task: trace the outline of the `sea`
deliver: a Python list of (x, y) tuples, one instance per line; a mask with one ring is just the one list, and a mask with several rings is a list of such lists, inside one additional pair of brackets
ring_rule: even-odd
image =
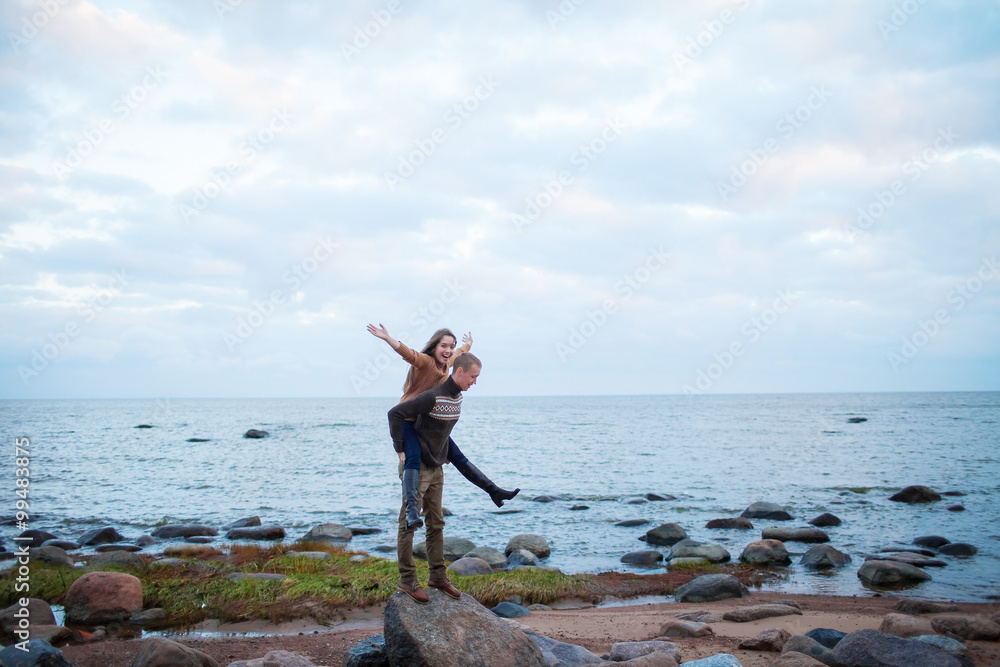
[[(878, 593), (865, 587), (855, 574), (865, 557), (887, 547), (906, 547), (918, 536), (933, 534), (976, 546), (979, 553), (969, 557), (941, 557), (948, 565), (927, 570), (934, 578), (897, 594), (962, 601), (997, 600), (1000, 585), (1000, 392), (528, 397), (489, 397), (468, 393), (453, 437), (467, 456), (501, 487), (522, 489), (501, 515), (486, 495), (447, 465), (443, 504), (450, 510), (445, 533), (501, 550), (518, 533), (537, 533), (548, 539), (552, 555), (542, 562), (568, 573), (663, 572), (621, 564), (623, 553), (648, 548), (639, 538), (660, 523), (679, 523), (693, 540), (722, 544), (734, 558), (769, 525), (802, 526), (824, 511), (837, 515), (843, 524), (825, 529), (833, 546), (853, 557), (848, 567), (816, 574), (796, 564), (810, 545), (788, 542), (793, 565), (764, 585), (766, 589), (793, 593), (866, 596)], [(0, 544), (13, 551), (16, 465), (29, 463), (28, 525), (70, 540), (95, 527), (112, 526), (131, 541), (167, 522), (202, 523), (218, 527), (249, 515), (284, 527), (290, 541), (325, 522), (382, 529), (380, 533), (354, 537), (349, 548), (392, 559), (374, 547), (394, 544), (401, 485), (385, 419), (394, 398), (294, 399), (0, 400), (0, 419), (8, 446), (0, 461), (6, 507), (0, 510)], [(789, 522), (753, 519), (753, 531), (705, 529), (709, 519), (737, 516), (755, 500), (778, 503), (795, 517)], [(964, 494), (919, 506), (889, 501), (891, 493), (913, 483)], [(15, 461), (15, 438), (29, 438), (28, 461)], [(673, 496), (675, 500), (638, 502), (650, 493)], [(267, 439), (242, 437), (251, 428), (269, 431)], [(631, 519), (649, 520), (644, 526), (620, 527), (614, 523)], [(545, 495), (558, 498), (548, 503), (531, 500)], [(168, 543), (145, 548), (154, 553)]]

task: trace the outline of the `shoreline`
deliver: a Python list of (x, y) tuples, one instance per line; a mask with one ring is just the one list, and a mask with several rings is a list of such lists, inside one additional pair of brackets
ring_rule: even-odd
[[(746, 667), (768, 667), (779, 654), (738, 649), (739, 641), (752, 637), (767, 628), (784, 628), (793, 634), (801, 634), (812, 628), (823, 627), (847, 632), (867, 628), (878, 629), (883, 618), (900, 598), (889, 595), (874, 597), (815, 595), (792, 595), (772, 592), (752, 591), (749, 597), (702, 603), (661, 602), (657, 603), (535, 611), (518, 622), (552, 638), (582, 646), (599, 655), (607, 653), (614, 642), (647, 640), (657, 636), (659, 626), (678, 613), (706, 610), (719, 615), (741, 607), (779, 601), (794, 601), (802, 608), (802, 615), (785, 616), (741, 623), (723, 621), (711, 624), (715, 634), (707, 637), (670, 639), (680, 648), (685, 660), (693, 660), (720, 653), (731, 653)], [(295, 634), (269, 634), (265, 636), (195, 636), (169, 634), (169, 638), (209, 654), (224, 667), (233, 661), (257, 659), (273, 650), (284, 650), (305, 655), (317, 665), (341, 666), (346, 651), (364, 638), (381, 632), (381, 614), (384, 604), (373, 607), (343, 611), (344, 620), (333, 626), (301, 626)], [(140, 640), (109, 639), (98, 643), (69, 645), (62, 648), (65, 656), (75, 667), (126, 667), (139, 650)], [(1000, 642), (965, 641), (974, 667), (995, 665), (1000, 659)], [(1000, 603), (955, 603), (960, 613), (990, 615), (1000, 609)], [(290, 624), (273, 625), (250, 622), (237, 624), (244, 628), (278, 628)]]

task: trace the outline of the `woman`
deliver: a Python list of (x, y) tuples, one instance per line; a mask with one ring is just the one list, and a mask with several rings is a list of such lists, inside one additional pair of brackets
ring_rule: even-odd
[[(403, 395), (400, 402), (411, 399), (419, 394), (444, 382), (455, 358), (471, 349), (472, 339), (470, 332), (463, 336), (463, 345), (456, 349), (457, 338), (449, 329), (438, 329), (419, 353), (392, 337), (383, 325), (369, 324), (367, 328), (371, 334), (385, 341), (411, 365), (403, 386)], [(413, 529), (422, 527), (417, 500), (419, 491), (420, 445), (412, 421), (404, 424), (404, 452), (398, 453), (403, 466), (401, 476), (408, 528)], [(470, 482), (484, 490), (498, 507), (518, 494), (520, 490), (507, 491), (498, 487), (464, 456), (453, 440), (449, 439), (448, 459)]]

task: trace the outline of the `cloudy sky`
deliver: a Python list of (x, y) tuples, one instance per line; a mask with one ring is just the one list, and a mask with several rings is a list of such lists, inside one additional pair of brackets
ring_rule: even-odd
[(0, 398), (398, 396), (406, 365), (364, 327), (378, 321), (415, 346), (441, 326), (471, 333), (485, 368), (477, 391), (485, 395), (1000, 390), (1000, 36), (1000, 2), (847, 0), (485, 1), (386, 0), (349, 2), (19, 0), (0, 4), (4, 42), (0, 59)]

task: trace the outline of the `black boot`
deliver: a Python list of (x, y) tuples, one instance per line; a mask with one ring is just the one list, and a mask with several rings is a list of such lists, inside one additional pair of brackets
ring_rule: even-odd
[(420, 518), (418, 505), (419, 487), (419, 470), (415, 469), (403, 469), (402, 487), (403, 499), (405, 506), (405, 517), (407, 524), (407, 529), (411, 530), (419, 528), (423, 526), (423, 522)]
[(465, 478), (475, 485), (487, 492), (497, 507), (502, 507), (505, 501), (513, 498), (519, 493), (520, 489), (518, 488), (513, 491), (507, 491), (497, 486), (474, 465), (466, 459), (461, 463), (453, 461), (452, 462)]

